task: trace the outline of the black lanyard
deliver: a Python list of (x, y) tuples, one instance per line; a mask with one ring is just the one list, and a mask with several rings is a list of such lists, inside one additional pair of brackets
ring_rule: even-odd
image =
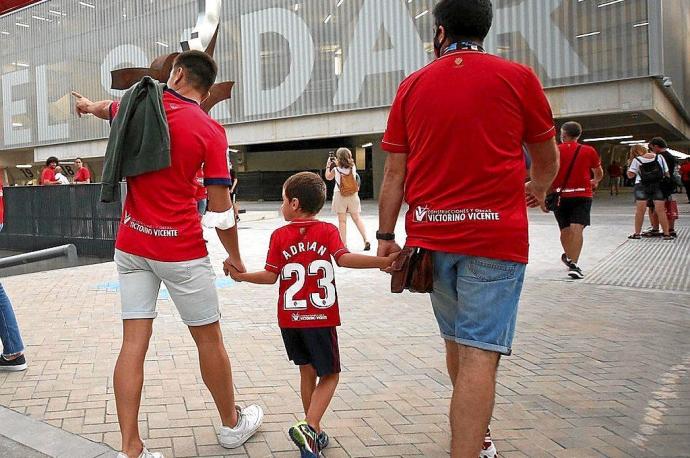
[(483, 46), (477, 43), (469, 41), (460, 41), (451, 44), (447, 47), (443, 53), (443, 55), (451, 52), (465, 50), (476, 51), (484, 53), (486, 52)]

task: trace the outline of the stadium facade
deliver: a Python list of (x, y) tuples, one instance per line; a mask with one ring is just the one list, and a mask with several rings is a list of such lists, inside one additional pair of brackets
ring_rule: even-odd
[[(323, 168), (329, 150), (345, 145), (355, 150), (359, 168), (366, 172), (372, 190), (378, 189), (384, 156), (379, 146), (390, 106), (400, 80), (432, 59), (433, 18), (431, 12), (436, 0), (224, 0), (220, 12), (220, 29), (215, 55), (220, 67), (219, 81), (237, 81), (230, 100), (220, 103), (210, 113), (226, 127), (233, 161), (241, 173), (264, 173)], [(688, 153), (690, 141), (690, 2), (679, 0), (494, 0), (494, 24), (486, 43), (489, 52), (533, 66), (545, 87), (557, 123), (572, 119), (583, 123), (586, 138), (599, 150), (605, 163), (626, 156), (629, 142), (663, 135), (674, 148)], [(0, 159), (5, 184), (27, 184), (36, 178), (46, 157), (55, 156), (68, 164), (77, 156), (85, 158), (97, 177), (101, 171), (109, 125), (95, 118), (79, 119), (74, 113), (69, 92), (75, 89), (91, 99), (118, 98), (123, 92), (111, 89), (111, 70), (127, 67), (148, 67), (156, 56), (180, 50), (180, 42), (188, 40), (204, 1), (188, 0), (52, 0), (13, 2), (17, 8), (0, 16)]]

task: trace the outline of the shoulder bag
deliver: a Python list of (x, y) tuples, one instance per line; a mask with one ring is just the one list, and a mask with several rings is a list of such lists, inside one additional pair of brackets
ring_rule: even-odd
[(579, 154), (582, 145), (578, 145), (572, 160), (569, 165), (568, 169), (564, 178), (562, 186), (557, 189), (559, 190), (548, 194), (545, 199), (545, 206), (548, 211), (556, 211), (560, 206), (562, 190), (566, 185), (568, 181), (572, 171), (575, 162)]

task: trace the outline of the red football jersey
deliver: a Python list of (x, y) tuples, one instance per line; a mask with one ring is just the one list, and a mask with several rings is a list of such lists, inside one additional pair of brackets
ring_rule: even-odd
[[(593, 197), (593, 193), (591, 181), (592, 177), (591, 170), (597, 168), (601, 165), (601, 160), (599, 155), (595, 149), (588, 145), (581, 145), (574, 141), (572, 142), (562, 143), (558, 146), (560, 154), (560, 166), (558, 174), (553, 183), (553, 188), (560, 188), (564, 198), (579, 197), (589, 198)], [(580, 146), (580, 151), (574, 164), (567, 183), (564, 184), (565, 176), (573, 159), (578, 146)]]
[(85, 167), (80, 167), (82, 168), (78, 169), (77, 173), (74, 179), (74, 182), (85, 182), (90, 179), (90, 174), (89, 170)]
[[(227, 141), (224, 128), (204, 112), (198, 104), (170, 89), (165, 89), (163, 96), (163, 103), (169, 127), (171, 166), (165, 169), (127, 178), (127, 192), (124, 209), (116, 240), (116, 248), (128, 253), (159, 261), (176, 262), (202, 258), (208, 255), (197, 208), (196, 198), (198, 187), (197, 174), (203, 163), (204, 185), (231, 185), (226, 157)], [(110, 106), (111, 120), (117, 115), (119, 103), (114, 101)]]
[(528, 227), (524, 188), (525, 163), (522, 145), (547, 141), (555, 135), (552, 113), (538, 78), (530, 68), (492, 55), (474, 51), (449, 52), (402, 81), (391, 109), (381, 148), (391, 153), (407, 154), (407, 173), (405, 181), (405, 200), (409, 205), (406, 221), (407, 244), (433, 250), (526, 263), (528, 258)]
[(278, 321), (281, 328), (312, 328), (340, 326), (340, 319), (332, 258), (337, 261), (339, 257), (348, 252), (341, 239), (337, 228), (332, 224), (316, 220), (296, 220), (278, 229), (272, 234), (267, 257), (265, 269), (279, 275)]
[(49, 167), (45, 167), (42, 172), (41, 175), (40, 179), (39, 184), (47, 184), (45, 183), (56, 181), (55, 175), (55, 171)]

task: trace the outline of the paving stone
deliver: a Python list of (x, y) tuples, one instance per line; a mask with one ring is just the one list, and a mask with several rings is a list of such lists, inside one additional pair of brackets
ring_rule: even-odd
[[(558, 255), (560, 251), (552, 215), (531, 214), (532, 257), (522, 297), (512, 357), (501, 358), (492, 431), (501, 457), (590, 457), (687, 456), (690, 417), (690, 344), (688, 340), (690, 295), (686, 293), (586, 284), (566, 280)], [(448, 417), (451, 389), (445, 366), (444, 349), (428, 298), (418, 294), (388, 295), (390, 278), (380, 272), (336, 269), (343, 325), (339, 330), (343, 371), (334, 400), (322, 423), (333, 440), (324, 457), (387, 456), (448, 457), (450, 440)], [(146, 380), (139, 419), (148, 447), (167, 456), (295, 456), (297, 450), (287, 436), (287, 428), (304, 415), (299, 398), (299, 371), (285, 356), (281, 336), (275, 322), (276, 288), (227, 282), (219, 289), (225, 345), (231, 358), (238, 404), (262, 404), (266, 414), (261, 430), (244, 446), (230, 451), (217, 445), (218, 413), (200, 375), (195, 345), (170, 300), (162, 299), (145, 365)], [(27, 348), (29, 369), (22, 373), (0, 373), (0, 405), (118, 449), (120, 442), (111, 376), (120, 346), (119, 293), (102, 287), (118, 280), (113, 263), (108, 263), (2, 279), (13, 302)], [(587, 230), (582, 262), (585, 273), (619, 249), (631, 225), (631, 208), (622, 203), (595, 203), (594, 225)], [(239, 236), (248, 269), (262, 269), (270, 232), (282, 222), (277, 220), (246, 223)], [(215, 234), (208, 234), (211, 257), (218, 274), (223, 256)], [(364, 204), (368, 230), (377, 227), (372, 204)], [(688, 206), (681, 204), (679, 227), (688, 224)], [(672, 243), (689, 244), (688, 236)]]

